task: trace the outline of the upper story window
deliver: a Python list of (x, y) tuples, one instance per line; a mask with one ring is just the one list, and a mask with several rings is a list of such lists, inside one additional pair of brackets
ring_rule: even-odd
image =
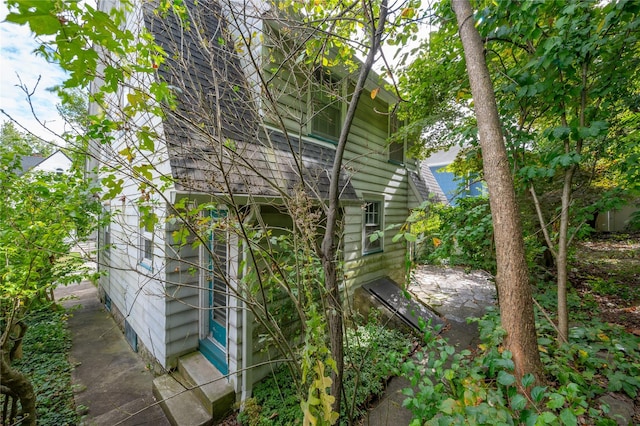
[(311, 92), (311, 123), (310, 134), (336, 143), (339, 138), (342, 127), (342, 84), (336, 79), (323, 71), (318, 71), (315, 76)]
[[(389, 145), (389, 161), (393, 163), (404, 164), (405, 160), (404, 151), (404, 139), (392, 141)], [(400, 126), (399, 119), (395, 113), (391, 113), (389, 116), (389, 136), (390, 136), (397, 132)]]
[(368, 254), (382, 251), (382, 236), (374, 237), (372, 242), (371, 236), (374, 234), (378, 234), (382, 227), (382, 201), (374, 200), (365, 201), (363, 216), (363, 254)]

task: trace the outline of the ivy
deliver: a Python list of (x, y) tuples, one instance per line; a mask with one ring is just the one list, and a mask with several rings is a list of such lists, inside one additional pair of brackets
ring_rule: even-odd
[[(553, 424), (573, 425), (584, 424), (614, 425), (614, 421), (608, 417), (609, 409), (599, 398), (608, 392), (622, 392), (635, 399), (640, 390), (640, 354), (638, 337), (628, 333), (619, 327), (601, 323), (590, 315), (590, 306), (574, 307), (574, 312), (583, 311), (586, 315), (579, 316), (583, 325), (571, 329), (572, 344), (558, 344), (553, 336), (555, 331), (540, 312), (537, 319), (538, 341), (548, 383), (535, 386), (533, 375), (524, 375), (519, 384), (514, 375), (511, 354), (503, 348), (504, 331), (500, 329), (498, 313), (492, 308), (483, 318), (471, 320), (479, 325), (481, 343), (476, 354), (466, 350), (457, 351), (443, 339), (435, 335), (431, 330), (425, 329), (424, 346), (414, 357), (399, 367), (399, 372), (411, 381), (412, 387), (402, 390), (407, 397), (403, 404), (415, 414), (411, 424), (439, 425), (444, 424), (518, 424), (532, 425)], [(537, 294), (546, 309), (551, 309), (555, 301)]]

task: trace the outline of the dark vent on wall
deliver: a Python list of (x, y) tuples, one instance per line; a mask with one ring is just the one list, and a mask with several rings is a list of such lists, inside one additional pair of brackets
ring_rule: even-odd
[(107, 310), (107, 311), (111, 312), (111, 299), (108, 294), (105, 293), (105, 297), (104, 302), (105, 307)]
[(138, 351), (137, 343), (137, 335), (136, 333), (127, 321), (125, 319), (125, 337), (127, 341), (135, 353), (136, 352)]

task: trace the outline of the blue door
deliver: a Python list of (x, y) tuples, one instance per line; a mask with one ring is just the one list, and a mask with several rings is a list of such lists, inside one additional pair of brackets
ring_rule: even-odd
[(227, 352), (228, 304), (228, 290), (227, 285), (229, 277), (229, 254), (228, 233), (223, 230), (217, 229), (212, 231), (209, 242), (209, 250), (207, 250), (208, 263), (205, 292), (206, 326), (206, 337), (200, 341), (200, 350), (207, 359), (223, 374), (228, 374)]

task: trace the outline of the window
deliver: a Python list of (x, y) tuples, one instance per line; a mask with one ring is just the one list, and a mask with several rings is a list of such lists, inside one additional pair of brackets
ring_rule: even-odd
[(311, 114), (312, 114), (310, 134), (325, 139), (336, 142), (340, 136), (342, 121), (342, 102), (340, 101), (341, 89), (341, 84), (326, 73), (317, 72), (311, 93)]
[(140, 223), (139, 260), (140, 265), (152, 271), (153, 261), (153, 232), (155, 223), (157, 218), (150, 207), (144, 206), (140, 206), (140, 215), (139, 219)]
[(108, 253), (110, 249), (111, 243), (111, 238), (110, 225), (109, 223), (105, 225), (104, 230), (104, 241), (103, 245), (104, 247), (104, 251)]
[(100, 244), (100, 248), (102, 248), (105, 254), (109, 254), (111, 246), (111, 228), (110, 207), (109, 205), (103, 205), (102, 216), (103, 214), (103, 220), (105, 220), (105, 223), (103, 227), (103, 240)]
[[(402, 164), (404, 163), (404, 140), (393, 140), (389, 145), (389, 161), (393, 163)], [(391, 136), (399, 130), (400, 123), (395, 113), (391, 113), (389, 116), (389, 136)]]
[(382, 236), (374, 237), (373, 241), (371, 240), (371, 236), (378, 233), (382, 228), (382, 201), (367, 201), (364, 206), (363, 223), (363, 253), (366, 254), (382, 251)]

